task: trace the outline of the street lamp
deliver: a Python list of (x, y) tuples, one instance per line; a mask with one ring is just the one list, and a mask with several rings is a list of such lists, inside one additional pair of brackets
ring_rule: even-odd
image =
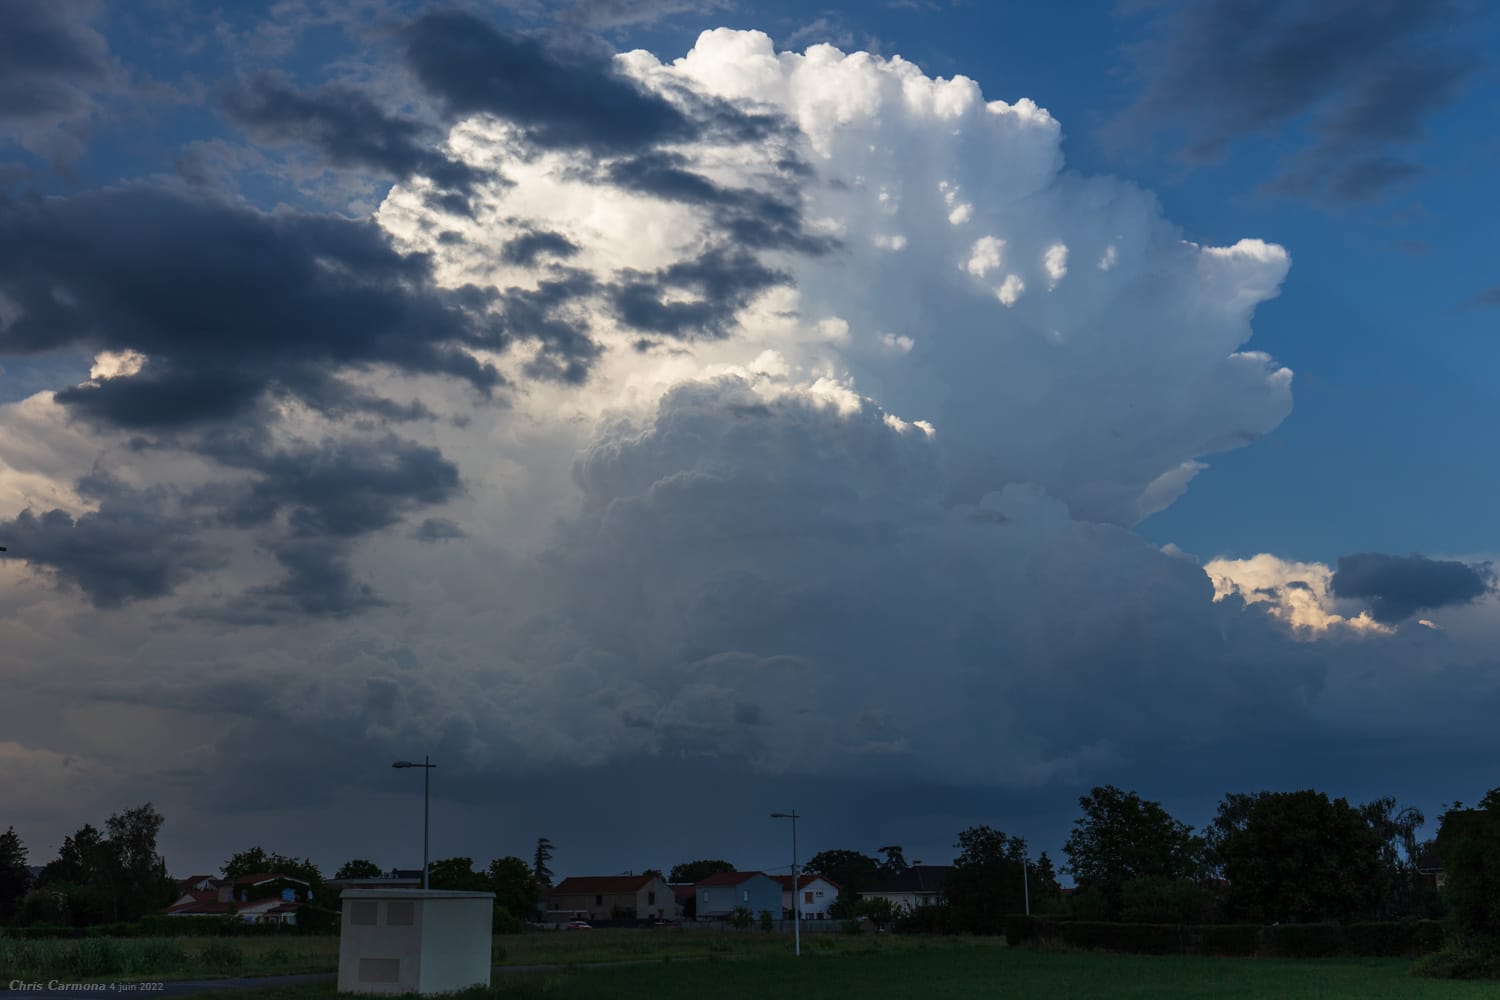
[(792, 858), (791, 877), (794, 906), (794, 931), (795, 955), (800, 957), (801, 896), (798, 880), (796, 824), (799, 814), (794, 810), (790, 812), (776, 812), (771, 814), (771, 818), (778, 819), (790, 819), (792, 826)]
[(397, 761), (392, 764), (392, 768), (424, 768), (424, 819), (423, 842), (423, 874), (422, 887), (424, 891), (429, 889), (429, 865), (428, 860), (429, 830), (429, 784), (430, 770), (436, 766), (428, 757), (424, 755), (424, 761), (420, 763), (408, 761)]

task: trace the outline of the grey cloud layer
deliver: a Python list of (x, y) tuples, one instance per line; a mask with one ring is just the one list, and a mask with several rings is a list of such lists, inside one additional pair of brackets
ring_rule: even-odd
[(1386, 623), (1399, 622), (1421, 611), (1471, 603), (1496, 589), (1496, 578), (1489, 564), (1474, 565), (1457, 561), (1436, 560), (1418, 555), (1396, 556), (1373, 553), (1361, 553), (1340, 557), (1330, 585), (1337, 596), (1367, 601), (1375, 620)]
[(1247, 135), (1272, 132), (1306, 117), (1311, 119), (1312, 143), (1284, 164), (1275, 186), (1288, 193), (1324, 195), (1342, 201), (1367, 200), (1423, 170), (1405, 154), (1391, 151), (1422, 139), (1428, 119), (1451, 103), (1482, 62), (1474, 46), (1455, 38), (1468, 16), (1465, 5), (1444, 0), (1317, 0), (1314, 4), (1295, 0), (1208, 0), (1168, 5), (1153, 23), (1153, 33), (1130, 52), (1145, 85), (1140, 97), (1108, 128), (1108, 135), (1122, 143), (1133, 133), (1181, 132), (1185, 137), (1184, 151), (1191, 160), (1211, 157)]
[(103, 92), (108, 90), (115, 71), (106, 39), (89, 22), (99, 6), (92, 2), (54, 3), (43, 0), (14, 0), (4, 10), (4, 31), (0, 33), (0, 138), (11, 138), (38, 152), (49, 154), (75, 151), (76, 138), (61, 134), (57, 130), (85, 122), (93, 113)]

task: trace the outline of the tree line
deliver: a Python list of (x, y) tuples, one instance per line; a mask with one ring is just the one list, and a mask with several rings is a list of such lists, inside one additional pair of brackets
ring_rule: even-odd
[[(131, 924), (161, 912), (183, 895), (156, 846), (165, 818), (150, 803), (109, 816), (102, 830), (88, 823), (65, 839), (57, 857), (33, 879), (26, 847), (13, 826), (0, 836), (0, 925), (28, 926), (43, 925), (78, 928), (107, 924)], [(442, 858), (430, 864), (429, 883), (432, 889), (494, 891), (496, 931), (516, 930), (535, 913), (542, 887), (551, 883), (552, 842), (542, 836), (531, 863), (513, 856), (498, 857), (478, 871), (471, 857)], [(337, 926), (340, 902), (317, 865), (307, 858), (278, 853), (256, 846), (231, 855), (220, 868), (220, 877), (231, 880), (249, 874), (274, 873), (302, 881), (307, 888), (295, 890), (299, 924), (303, 929), (330, 930)], [(337, 868), (334, 879), (377, 878), (385, 872), (367, 858), (354, 858)], [(282, 887), (268, 886), (248, 893), (279, 893)]]

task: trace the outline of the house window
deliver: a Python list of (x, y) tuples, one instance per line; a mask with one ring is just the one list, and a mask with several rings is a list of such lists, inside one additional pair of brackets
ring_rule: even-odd
[(804, 903), (811, 904), (814, 900), (814, 893), (811, 891), (804, 891)]
[(655, 905), (656, 895), (654, 891), (650, 891), (648, 894), (648, 905)]
[(602, 895), (595, 895), (595, 906), (602, 906)]
[(702, 895), (702, 899), (705, 903), (709, 901), (710, 894), (708, 890), (703, 890)]
[(747, 888), (746, 890), (742, 890), (742, 901), (749, 903), (749, 892)]
[(415, 905), (413, 901), (392, 901), (387, 903), (386, 912), (388, 925), (397, 926), (409, 926), (414, 924), (414, 917)]
[(815, 895), (819, 898), (823, 898), (825, 892), (821, 891), (817, 891)]
[(377, 903), (373, 901), (351, 901), (351, 917), (350, 921), (352, 925), (367, 926), (374, 926), (377, 921)]

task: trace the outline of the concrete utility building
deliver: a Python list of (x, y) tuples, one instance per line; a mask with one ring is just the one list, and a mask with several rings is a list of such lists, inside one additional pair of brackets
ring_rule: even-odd
[(339, 993), (394, 994), (434, 994), (490, 985), (494, 893), (391, 888), (387, 889), (350, 889), (343, 892), (338, 988)]

